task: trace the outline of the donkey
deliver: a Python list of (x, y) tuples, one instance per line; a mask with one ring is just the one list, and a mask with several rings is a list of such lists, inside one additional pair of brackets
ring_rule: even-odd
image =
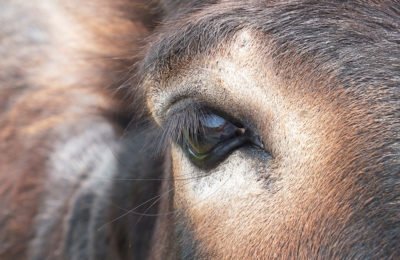
[[(396, 259), (400, 257), (400, 47), (400, 1), (390, 1), (217, 1), (116, 1), (96, 0), (87, 5), (73, 1), (61, 4), (48, 0), (31, 4), (15, 1), (8, 3), (1, 15), (3, 22), (1, 50), (5, 58), (2, 63), (2, 108), (0, 126), (1, 173), (0, 258), (5, 259), (339, 259)], [(19, 16), (24, 17), (17, 26), (12, 23)]]

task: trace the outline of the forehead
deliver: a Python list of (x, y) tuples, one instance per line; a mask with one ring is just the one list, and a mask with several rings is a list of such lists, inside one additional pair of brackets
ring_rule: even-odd
[(395, 64), (399, 62), (399, 12), (395, 2), (388, 1), (374, 4), (369, 1), (286, 1), (282, 2), (256, 1), (223, 1), (222, 3), (206, 4), (192, 12), (186, 11), (165, 26), (153, 41), (142, 68), (146, 74), (155, 77), (168, 77), (186, 64), (205, 56), (211, 57), (235, 40), (237, 33), (243, 30), (254, 32), (261, 38), (257, 47), (260, 55), (269, 54), (277, 70), (285, 74), (301, 69), (308, 70), (313, 69), (317, 75), (319, 70), (332, 72), (343, 85), (358, 85), (353, 79), (358, 78), (364, 85), (369, 79), (379, 80), (384, 70), (386, 79), (396, 76), (398, 68)]

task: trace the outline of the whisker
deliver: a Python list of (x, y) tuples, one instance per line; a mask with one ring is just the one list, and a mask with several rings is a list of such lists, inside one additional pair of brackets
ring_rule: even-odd
[[(97, 228), (98, 231), (102, 230), (105, 226), (109, 225), (130, 214), (132, 214), (142, 216), (143, 214), (139, 212), (136, 212), (137, 209), (144, 205), (145, 205), (150, 202), (157, 199), (165, 194), (169, 194), (173, 189), (171, 189), (166, 192), (153, 197), (150, 199), (140, 204), (117, 217), (110, 221)], [(146, 216), (146, 214), (143, 215)]]
[[(152, 203), (143, 213), (143, 214), (147, 214), (148, 211), (161, 200), (164, 196), (163, 194), (162, 196), (158, 196), (160, 197), (158, 198), (153, 202)], [(144, 216), (145, 215), (141, 215), (136, 222), (135, 225), (136, 226)], [(174, 190), (174, 188), (173, 188), (168, 191), (167, 191), (165, 195), (170, 195), (168, 194)]]

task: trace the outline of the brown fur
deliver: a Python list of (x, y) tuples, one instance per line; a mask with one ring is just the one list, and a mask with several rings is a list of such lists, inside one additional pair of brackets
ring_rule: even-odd
[[(11, 0), (0, 9), (0, 57), (0, 208), (0, 259), (7, 259), (271, 259), (400, 258), (399, 120), (400, 6), (399, 1), (158, 1), (126, 0), (64, 1), (33, 1)], [(206, 170), (193, 166), (177, 144), (167, 145), (160, 155), (154, 155), (153, 141), (158, 140), (169, 119), (169, 107), (179, 106), (181, 100), (218, 111), (241, 122), (262, 140), (264, 147), (244, 146), (237, 149), (218, 165)]]
[[(126, 127), (126, 119), (131, 106), (123, 106), (124, 89), (117, 90), (127, 79), (127, 71), (138, 58), (143, 39), (154, 25), (157, 10), (145, 1), (107, 1), (99, 0), (83, 3), (76, 1), (69, 1), (65, 3), (50, 1), (24, 1), (14, 0), (3, 4), (0, 16), (3, 25), (0, 34), (1, 41), (0, 50), (2, 60), (0, 64), (0, 100), (2, 108), (0, 114), (0, 178), (1, 182), (0, 193), (2, 211), (0, 219), (0, 259), (24, 259), (27, 255), (31, 241), (37, 236), (35, 228), (35, 217), (46, 212), (40, 212), (46, 197), (51, 196), (51, 189), (56, 187), (48, 187), (51, 174), (57, 175), (57, 171), (49, 166), (52, 154), (59, 150), (67, 141), (69, 136), (76, 136), (84, 131), (84, 124), (88, 128), (91, 121), (93, 135), (96, 135), (97, 122), (106, 122), (115, 128), (115, 133), (109, 133), (118, 141), (121, 130)], [(46, 247), (41, 250), (53, 256), (62, 254), (62, 230), (58, 229), (48, 235)], [(70, 183), (59, 183), (61, 188), (60, 192), (75, 192), (80, 178)], [(66, 200), (63, 207), (65, 212), (60, 212), (60, 217), (70, 211), (70, 202)], [(56, 216), (46, 216), (53, 219), (59, 225), (63, 225), (63, 221)], [(134, 80), (134, 73), (129, 75)]]

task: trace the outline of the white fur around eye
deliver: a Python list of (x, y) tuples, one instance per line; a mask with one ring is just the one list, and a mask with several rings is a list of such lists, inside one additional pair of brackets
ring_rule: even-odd
[(173, 150), (173, 160), (175, 164), (174, 168), (177, 180), (177, 188), (181, 190), (189, 199), (187, 200), (197, 206), (200, 203), (206, 203), (217, 204), (226, 199), (245, 198), (249, 196), (253, 196), (265, 192), (264, 188), (258, 180), (261, 176), (266, 176), (270, 171), (270, 156), (264, 153), (260, 152), (251, 155), (246, 152), (238, 150), (234, 152), (224, 161), (214, 169), (208, 172), (197, 169), (181, 152), (176, 146)]

